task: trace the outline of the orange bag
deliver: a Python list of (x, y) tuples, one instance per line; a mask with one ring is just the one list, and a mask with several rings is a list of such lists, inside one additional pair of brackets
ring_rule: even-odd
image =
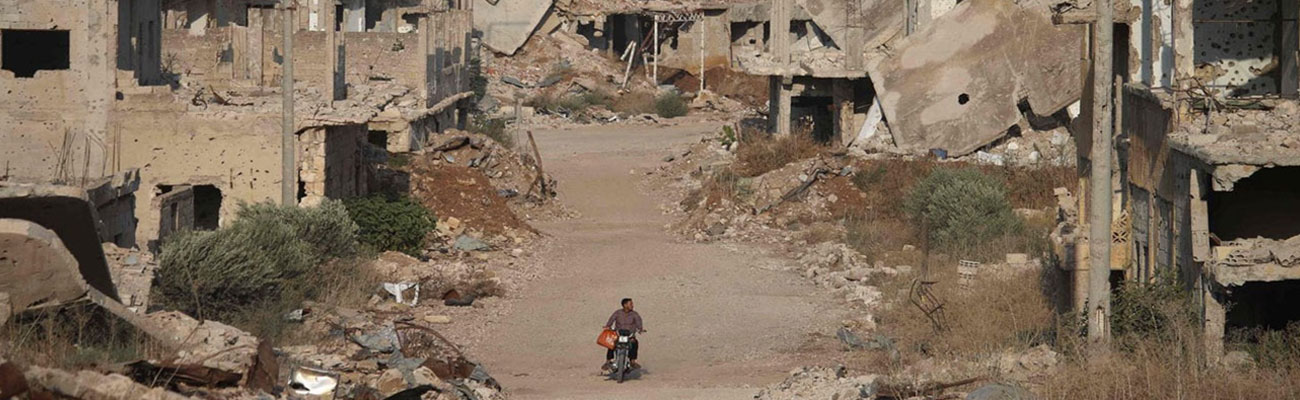
[(596, 343), (601, 346), (611, 350), (615, 348), (615, 344), (619, 335), (614, 330), (608, 329), (604, 329), (598, 337)]

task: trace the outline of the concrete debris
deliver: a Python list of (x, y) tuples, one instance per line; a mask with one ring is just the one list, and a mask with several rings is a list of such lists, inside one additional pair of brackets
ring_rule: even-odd
[(1026, 381), (1033, 378), (1049, 375), (1053, 372), (1060, 362), (1058, 354), (1044, 343), (1019, 353), (1004, 354), (998, 360), (997, 365), (998, 371), (1002, 376), (1015, 381)]
[(495, 52), (511, 56), (528, 40), (551, 9), (554, 0), (497, 1), (474, 0), (473, 8), (474, 28), (481, 31), (483, 45)]
[[(119, 300), (100, 244), (99, 223), (93, 201), (84, 189), (70, 186), (42, 184), (13, 184), (0, 182), (0, 219), (6, 219), (3, 237), (6, 244), (0, 247), (21, 249), (34, 253), (18, 255), (22, 257), (40, 257), (40, 260), (0, 260), (0, 265), (17, 262), (17, 267), (0, 269), (0, 292), (9, 292), (14, 312), (20, 312), (34, 305), (45, 303), (52, 305), (75, 299), (88, 288), (94, 288), (113, 300)], [(69, 257), (57, 253), (68, 253)]]
[(490, 250), (492, 246), (476, 238), (466, 235), (460, 235), (456, 240), (454, 245), (457, 250), (464, 251), (483, 251)]
[(842, 327), (836, 332), (836, 336), (845, 347), (851, 350), (876, 350), (897, 351), (894, 342), (891, 338), (880, 333), (873, 334), (869, 340), (864, 340), (847, 327)]
[(103, 248), (113, 280), (123, 304), (135, 312), (142, 312), (148, 309), (150, 291), (155, 272), (158, 266), (152, 253), (138, 249), (124, 249), (110, 243), (104, 243)]
[(864, 399), (873, 398), (878, 393), (876, 386), (879, 377), (875, 375), (867, 375), (852, 377), (845, 376), (843, 367), (836, 368), (816, 367), (804, 367), (795, 370), (781, 383), (766, 387), (756, 395), (754, 399), (765, 400), (831, 399)]
[[(26, 369), (24, 376), (32, 392), (31, 398), (61, 398), (95, 400), (125, 399), (160, 400), (178, 400), (189, 399), (189, 397), (171, 392), (164, 388), (146, 386), (120, 374), (103, 374), (87, 370), (72, 372), (56, 369), (33, 366)], [(57, 397), (45, 397), (37, 396), (39, 392)]]
[(56, 233), (31, 221), (16, 219), (0, 219), (0, 248), (5, 256), (0, 257), (0, 293), (6, 294), (5, 313), (0, 314), (0, 323), (7, 320), (11, 312), (15, 314), (29, 309), (69, 303), (84, 296), (88, 288), (78, 268), (79, 263)]
[(1261, 238), (1241, 239), (1223, 242), (1221, 246), (1215, 247), (1215, 262), (1220, 265), (1229, 266), (1252, 266), (1262, 264), (1275, 264), (1285, 268), (1300, 266), (1300, 235), (1286, 240), (1278, 240)]
[[(294, 383), (290, 388), (299, 392), (331, 393), (337, 398), (367, 398), (362, 394), (369, 393), (378, 399), (401, 398), (460, 400), (466, 398), (457, 394), (462, 386), (471, 385), (480, 390), (474, 395), (486, 400), (501, 399), (500, 385), (477, 364), (466, 359), (457, 347), (432, 328), (409, 321), (412, 317), (341, 308), (332, 308), (327, 311), (311, 313), (304, 325), (310, 332), (320, 332), (320, 338), (315, 345), (292, 346), (281, 349), (286, 365), (295, 365), (290, 374)], [(313, 309), (323, 309), (318, 305), (313, 305)]]
[(451, 243), (468, 231), (492, 245), (491, 235), (502, 235), (508, 237), (532, 237), (536, 231), (515, 210), (526, 210), (528, 215), (563, 215), (567, 212), (560, 206), (544, 200), (555, 197), (558, 184), (552, 176), (545, 176), (547, 192), (529, 191), (539, 176), (533, 157), (521, 155), (484, 135), (450, 129), (427, 140), (432, 144), (413, 154), (410, 164), (394, 174), (392, 182), (384, 184), (404, 192), (408, 186), (413, 199), (438, 212), (440, 219), (437, 233)]
[(896, 44), (890, 56), (869, 68), (896, 144), (906, 151), (918, 154), (934, 148), (946, 149), (953, 156), (968, 154), (998, 139), (1022, 119), (1018, 105), (1026, 98), (1031, 109), (1040, 114), (1051, 114), (1080, 99), (1082, 87), (1081, 80), (1083, 64), (1077, 52), (1084, 38), (1083, 27), (1074, 25), (1054, 26), (1046, 9), (997, 0), (974, 0), (965, 2)]
[(482, 265), (463, 262), (452, 262), (440, 260), (423, 261), (399, 252), (385, 252), (366, 266), (377, 274), (395, 282), (407, 282), (416, 283), (421, 293), (432, 293), (435, 297), (453, 290), (476, 296), (492, 296), (500, 294), (502, 287), (500, 279)]
[(252, 335), (229, 325), (210, 320), (200, 321), (179, 312), (166, 311), (150, 314), (146, 317), (153, 324), (160, 327), (170, 339), (180, 343), (181, 347), (169, 364), (176, 365), (195, 365), (242, 375), (251, 369), (256, 358), (260, 341)]

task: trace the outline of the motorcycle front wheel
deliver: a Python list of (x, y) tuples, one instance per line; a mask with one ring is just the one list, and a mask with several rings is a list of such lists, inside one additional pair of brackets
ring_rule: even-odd
[(616, 378), (618, 383), (623, 383), (625, 379), (625, 375), (629, 367), (627, 360), (627, 350), (621, 348), (617, 353), (615, 361), (615, 370)]

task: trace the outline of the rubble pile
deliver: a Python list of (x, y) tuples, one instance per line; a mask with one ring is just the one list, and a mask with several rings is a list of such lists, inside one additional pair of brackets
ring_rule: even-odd
[(861, 254), (841, 242), (823, 242), (814, 245), (797, 254), (795, 258), (804, 278), (810, 279), (820, 286), (833, 290), (848, 302), (861, 305), (869, 309), (878, 306), (883, 294), (879, 288), (872, 284), (876, 276), (891, 277), (899, 275), (897, 268), (887, 267), (880, 260), (873, 264)]
[[(666, 92), (680, 93), (690, 98), (690, 107), (698, 111), (728, 113), (751, 113), (757, 109), (726, 96), (731, 92), (762, 93), (764, 101), (749, 101), (765, 106), (766, 92), (754, 90), (754, 77), (733, 74), (723, 68), (706, 72), (707, 77), (725, 92), (698, 91), (698, 71), (682, 71), (660, 65), (661, 86), (652, 83), (648, 75), (648, 66), (638, 59), (630, 70), (626, 61), (617, 59), (592, 46), (587, 38), (578, 33), (579, 22), (588, 21), (595, 15), (607, 16), (613, 13), (637, 13), (656, 8), (666, 10), (677, 7), (699, 5), (696, 1), (656, 2), (595, 2), (580, 0), (556, 2), (553, 10), (517, 52), (509, 56), (484, 51), (481, 71), (488, 84), (486, 94), (477, 106), (478, 111), (493, 118), (522, 119), (534, 126), (560, 126), (576, 121), (586, 123), (658, 123), (662, 121), (649, 110), (633, 111), (615, 105), (624, 102), (632, 103), (648, 97), (651, 104), (656, 95)], [(551, 106), (529, 104), (532, 99), (584, 98), (599, 100), (578, 110), (568, 109), (565, 105)]]
[[(865, 195), (850, 182), (853, 173), (852, 160), (845, 157), (823, 156), (787, 164), (780, 168), (752, 178), (737, 177), (723, 181), (711, 174), (731, 174), (723, 171), (728, 166), (716, 163), (710, 166), (712, 173), (707, 173), (702, 169), (689, 172), (691, 180), (700, 179), (691, 190), (696, 192), (720, 189), (733, 192), (734, 196), (719, 196), (709, 193), (699, 193), (687, 196), (677, 211), (685, 214), (677, 230), (698, 241), (726, 238), (756, 239), (773, 229), (798, 231), (819, 220), (841, 218), (859, 208)], [(716, 184), (730, 186), (719, 188), (706, 186)]]
[(457, 242), (462, 236), (487, 241), (496, 246), (515, 246), (538, 233), (526, 221), (546, 217), (560, 218), (569, 216), (567, 210), (555, 201), (557, 181), (549, 175), (541, 176), (533, 157), (520, 155), (484, 135), (451, 130), (430, 140), (431, 144), (412, 154), (410, 164), (385, 174), (384, 186), (390, 187), (407, 185), (413, 198), (433, 211), (439, 217), (437, 234), (451, 246), (464, 250), (477, 250), (480, 246)]
[[(298, 395), (332, 393), (336, 398), (380, 398), (467, 399), (486, 400), (502, 398), (499, 385), (482, 366), (467, 359), (459, 349), (424, 322), (404, 313), (386, 313), (338, 308), (329, 310), (313, 306), (302, 321), (304, 330), (318, 334), (320, 339), (311, 344), (281, 348), (283, 364), (289, 365), (286, 380), (302, 385), (293, 389)], [(394, 397), (400, 394), (412, 397)]]
[(977, 164), (1001, 166), (1026, 167), (1061, 166), (1074, 166), (1077, 161), (1077, 151), (1074, 139), (1065, 127), (1042, 131), (1025, 128), (1020, 135), (1006, 137), (987, 148), (956, 159)]
[(104, 243), (103, 248), (112, 278), (122, 303), (133, 311), (142, 312), (149, 308), (149, 296), (155, 272), (158, 268), (158, 264), (151, 252), (138, 249), (124, 249), (110, 243)]
[(759, 392), (754, 398), (762, 400), (830, 399), (856, 399), (873, 398), (876, 393), (876, 381), (880, 378), (875, 375), (868, 375), (849, 377), (844, 367), (831, 368), (827, 367), (805, 367), (794, 370), (783, 382), (768, 387)]
[[(1021, 351), (1006, 351), (971, 361), (950, 363), (938, 362), (936, 358), (927, 358), (908, 366), (897, 374), (886, 376), (867, 374), (854, 376), (844, 367), (805, 367), (794, 370), (783, 382), (769, 386), (761, 391), (755, 398), (769, 400), (796, 399), (934, 399), (938, 398), (957, 399), (1011, 399), (1034, 398), (1024, 387), (1032, 386), (1034, 380), (1052, 374), (1060, 362), (1058, 354), (1044, 344)], [(989, 379), (1002, 382), (974, 386)], [(963, 389), (973, 389), (966, 393)]]
[(473, 298), (499, 295), (503, 292), (502, 281), (483, 264), (463, 261), (432, 260), (422, 261), (402, 253), (389, 251), (382, 253), (378, 258), (366, 265), (386, 281), (401, 288), (413, 289), (414, 293), (401, 290), (389, 294), (396, 298), (398, 303), (417, 305), (422, 293), (425, 299)]

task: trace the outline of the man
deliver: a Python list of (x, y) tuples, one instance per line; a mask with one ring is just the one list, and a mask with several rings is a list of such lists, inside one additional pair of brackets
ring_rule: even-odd
[[(610, 317), (602, 329), (613, 329), (617, 331), (625, 331), (639, 333), (647, 332), (643, 328), (642, 320), (639, 314), (633, 310), (634, 304), (631, 298), (625, 298), (621, 300), (621, 308), (615, 311)], [(633, 369), (641, 368), (637, 362), (639, 344), (635, 336), (630, 344), (629, 353), (630, 364)], [(614, 349), (607, 350), (606, 361), (602, 366), (602, 371), (611, 368), (614, 355)]]

